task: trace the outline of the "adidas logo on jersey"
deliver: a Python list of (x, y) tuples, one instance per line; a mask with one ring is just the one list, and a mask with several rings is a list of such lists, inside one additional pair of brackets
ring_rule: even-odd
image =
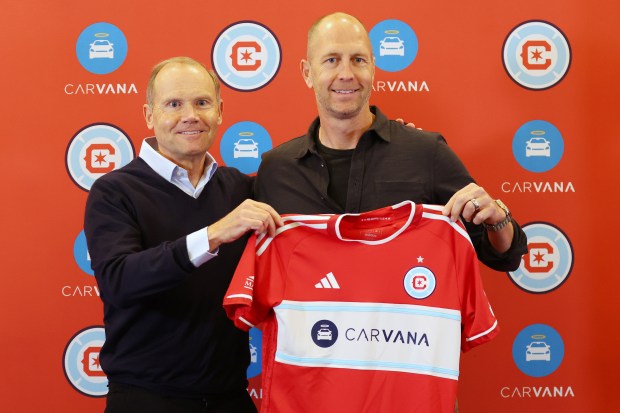
[(339, 289), (340, 289), (340, 287), (333, 273), (331, 272), (321, 279), (321, 281), (315, 284), (315, 288)]

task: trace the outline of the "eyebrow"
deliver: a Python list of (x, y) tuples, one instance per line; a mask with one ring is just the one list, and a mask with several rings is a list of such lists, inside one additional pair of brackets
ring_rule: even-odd
[[(207, 95), (202, 95), (200, 96), (194, 97), (190, 99), (191, 101), (204, 100), (211, 102), (215, 101), (216, 99)], [(166, 97), (162, 98), (162, 102), (167, 103), (167, 102), (176, 101), (184, 101), (189, 100), (180, 97), (170, 96), (171, 97)]]
[[(337, 57), (345, 55), (345, 53), (341, 52), (332, 51), (324, 53), (319, 58), (324, 59), (330, 57)], [(365, 52), (357, 51), (359, 52), (350, 53), (346, 53), (346, 55), (349, 55), (355, 57), (369, 57), (372, 55), (370, 54)]]

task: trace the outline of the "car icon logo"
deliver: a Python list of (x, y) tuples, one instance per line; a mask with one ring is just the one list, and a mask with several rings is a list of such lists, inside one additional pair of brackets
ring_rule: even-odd
[(103, 39), (104, 40), (95, 40), (88, 45), (90, 46), (89, 53), (89, 59), (106, 58), (114, 59), (114, 52), (113, 43), (107, 40)]
[(541, 136), (545, 135), (545, 132), (537, 130), (531, 132), (532, 137), (526, 141), (526, 150), (525, 148), (526, 157), (537, 156), (551, 157), (550, 145), (550, 141)]
[(404, 45), (404, 41), (397, 37), (392, 36), (388, 36), (381, 40), (380, 39), (380, 43), (379, 52), (380, 56), (392, 55), (393, 56), (404, 56), (405, 52)]
[(241, 158), (258, 158), (258, 143), (252, 139), (248, 139), (242, 138), (235, 142), (234, 143), (233, 155), (234, 159)]
[(328, 328), (329, 326), (330, 325), (322, 324), (320, 329), (318, 330), (317, 335), (317, 340), (327, 340), (331, 341), (332, 339), (332, 331)]
[(535, 361), (539, 360), (544, 361), (551, 361), (550, 354), (550, 350), (551, 346), (542, 341), (534, 341), (526, 346), (526, 361)]

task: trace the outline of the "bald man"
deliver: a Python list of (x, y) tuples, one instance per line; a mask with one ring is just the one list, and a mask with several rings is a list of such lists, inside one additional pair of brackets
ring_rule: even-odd
[(282, 144), (264, 155), (255, 184), (255, 199), (269, 204), (280, 213), (354, 213), (367, 211), (409, 200), (419, 203), (444, 205), (443, 214), (455, 221), (462, 217), (480, 260), (497, 271), (516, 270), (527, 247), (526, 237), (504, 203), (493, 197), (477, 184), (440, 134), (417, 130), (387, 119), (379, 109), (369, 104), (375, 70), (375, 59), (367, 31), (358, 19), (345, 13), (335, 13), (323, 17), (313, 24), (308, 33), (307, 56), (299, 65), (305, 84), (314, 91), (318, 114), (306, 134)]
[[(255, 199), (269, 204), (282, 214), (360, 213), (410, 200), (416, 203), (443, 205), (442, 214), (454, 221), (462, 218), (480, 261), (499, 272), (518, 269), (523, 254), (527, 252), (527, 238), (503, 201), (494, 198), (474, 181), (465, 167), (440, 134), (418, 130), (390, 120), (375, 106), (369, 104), (375, 72), (375, 59), (367, 31), (357, 18), (343, 13), (333, 13), (316, 21), (308, 32), (307, 55), (300, 63), (301, 74), (307, 87), (314, 91), (318, 115), (305, 134), (289, 141), (264, 154), (254, 187)], [(456, 385), (450, 393), (440, 389), (437, 377), (429, 377), (422, 388), (412, 388), (424, 397), (416, 398), (416, 392), (406, 396), (399, 411), (457, 412)], [(378, 380), (370, 392), (357, 395), (351, 393), (346, 397), (380, 404), (382, 399), (399, 400), (400, 394), (392, 394), (390, 386)], [(343, 401), (320, 400), (319, 405), (324, 412), (336, 411)], [(277, 403), (263, 399), (263, 406), (274, 412), (279, 411)], [(298, 401), (300, 405), (316, 406), (312, 399)], [(393, 282), (385, 278), (380, 282)]]

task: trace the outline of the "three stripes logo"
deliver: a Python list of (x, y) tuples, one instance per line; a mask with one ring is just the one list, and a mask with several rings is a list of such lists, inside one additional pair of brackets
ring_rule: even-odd
[(324, 288), (329, 289), (340, 289), (340, 287), (333, 273), (329, 272), (326, 276), (322, 278), (319, 282), (315, 284), (315, 288), (320, 288), (320, 289)]

